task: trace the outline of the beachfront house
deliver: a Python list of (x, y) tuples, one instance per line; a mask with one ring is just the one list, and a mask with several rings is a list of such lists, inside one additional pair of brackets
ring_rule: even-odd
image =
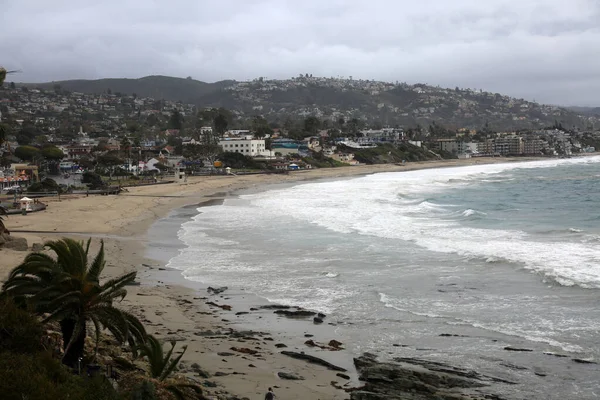
[(247, 156), (251, 157), (258, 156), (270, 156), (270, 151), (266, 149), (265, 140), (263, 139), (254, 139), (244, 138), (242, 139), (224, 139), (219, 142), (219, 144), (222, 148), (224, 152), (233, 152), (240, 153)]

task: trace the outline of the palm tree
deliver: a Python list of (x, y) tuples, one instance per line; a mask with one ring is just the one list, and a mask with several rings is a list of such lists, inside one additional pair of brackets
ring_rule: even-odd
[(168, 379), (170, 375), (176, 368), (188, 347), (184, 346), (182, 351), (173, 359), (171, 359), (175, 348), (176, 342), (171, 340), (171, 348), (165, 355), (161, 342), (152, 335), (148, 335), (144, 344), (139, 347), (139, 355), (147, 357), (150, 367), (149, 371), (151, 378), (155, 379), (162, 383), (163, 387), (174, 395), (177, 399), (185, 400), (187, 397), (184, 389), (190, 389), (198, 395), (202, 399), (202, 391), (201, 387), (195, 384), (179, 382)]
[(64, 238), (60, 240), (48, 242), (44, 245), (56, 254), (56, 258), (40, 252), (35, 252), (28, 255), (23, 262), (12, 271), (2, 288), (2, 292), (14, 298), (19, 303), (29, 303), (38, 314), (47, 314), (44, 322), (55, 320), (60, 322), (65, 351), (62, 362), (67, 365), (75, 366), (79, 358), (83, 357), (88, 321), (94, 326), (97, 351), (100, 334), (103, 328), (108, 329), (119, 342), (129, 341), (132, 346), (145, 342), (146, 333), (144, 327), (135, 316), (113, 306), (113, 301), (122, 300), (127, 293), (124, 287), (135, 280), (136, 272), (132, 272), (101, 283), (99, 279), (105, 265), (103, 241), (100, 249), (91, 264), (87, 264), (91, 239), (87, 241), (87, 245), (72, 239)]
[(7, 71), (4, 67), (0, 67), (0, 87), (3, 85), (7, 74), (13, 74), (11, 73), (22, 72), (19, 70)]
[(10, 233), (6, 227), (3, 220), (5, 216), (9, 215), (8, 214), (7, 209), (2, 206), (0, 206), (0, 235), (4, 233), (8, 234)]
[(7, 131), (5, 126), (3, 125), (5, 124), (0, 124), (0, 145), (1, 147), (6, 140), (7, 132)]

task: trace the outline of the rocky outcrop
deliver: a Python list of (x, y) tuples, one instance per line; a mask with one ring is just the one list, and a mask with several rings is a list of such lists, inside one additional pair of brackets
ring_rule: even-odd
[(305, 310), (296, 310), (292, 311), (288, 310), (277, 310), (273, 313), (277, 314), (292, 318), (303, 318), (312, 316), (316, 315), (316, 312)]
[(278, 372), (277, 374), (280, 379), (291, 380), (304, 380), (304, 378), (300, 376), (285, 372)]
[(289, 351), (282, 351), (281, 354), (286, 355), (293, 358), (298, 359), (304, 360), (310, 363), (323, 366), (331, 370), (343, 372), (346, 372), (347, 370), (341, 367), (332, 364), (322, 359), (308, 354)]
[(227, 290), (229, 288), (226, 286), (222, 286), (224, 287), (212, 288), (214, 287), (209, 287), (207, 288), (207, 292), (213, 294), (219, 294)]
[(502, 400), (502, 397), (486, 392), (485, 388), (494, 383), (514, 383), (480, 374), (474, 371), (457, 368), (440, 363), (408, 358), (399, 358), (392, 362), (378, 362), (375, 355), (366, 354), (353, 360), (359, 374), (359, 378), (365, 384), (351, 393), (351, 400), (435, 400)]
[(0, 235), (0, 248), (16, 250), (17, 251), (25, 251), (29, 250), (27, 240), (24, 238), (19, 238), (13, 237), (5, 233)]

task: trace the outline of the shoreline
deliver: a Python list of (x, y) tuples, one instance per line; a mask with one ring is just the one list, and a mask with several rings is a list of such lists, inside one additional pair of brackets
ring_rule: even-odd
[[(234, 290), (211, 296), (201, 290), (201, 283), (195, 290), (178, 269), (165, 269), (165, 263), (148, 257), (149, 231), (153, 225), (181, 209), (196, 209), (204, 205), (213, 205), (234, 192), (251, 189), (262, 190), (272, 184), (291, 184), (324, 179), (341, 179), (382, 172), (397, 172), (424, 169), (546, 160), (542, 158), (514, 158), (508, 159), (475, 159), (409, 163), (404, 166), (382, 165), (325, 169), (297, 172), (286, 175), (265, 175), (210, 177), (189, 177), (186, 184), (170, 184), (131, 188), (129, 193), (116, 196), (81, 197), (60, 202), (50, 201), (47, 211), (29, 216), (12, 216), (5, 222), (15, 237), (26, 237), (30, 245), (65, 236), (80, 238), (104, 238), (107, 258), (106, 278), (136, 269), (141, 285), (130, 287), (122, 306), (138, 315), (149, 331), (162, 339), (177, 339), (188, 345), (183, 371), (202, 382), (206, 380), (216, 383), (213, 394), (222, 390), (235, 395), (259, 399), (270, 385), (281, 398), (297, 399), (312, 398), (347, 399), (349, 394), (331, 385), (333, 380), (340, 386), (352, 386), (357, 383), (356, 372), (349, 368), (350, 382), (333, 371), (282, 355), (276, 344), (282, 343), (289, 347), (284, 350), (303, 351), (347, 367), (347, 360), (360, 355), (347, 352), (316, 351), (303, 344), (305, 338), (247, 332), (245, 336), (236, 333), (240, 325), (236, 320), (252, 318), (259, 330), (274, 331), (273, 326), (300, 324), (307, 331), (316, 327), (311, 319), (303, 321), (287, 320), (264, 311), (236, 315), (249, 311), (240, 307), (245, 303), (254, 309), (256, 296)], [(9, 250), (0, 250), (0, 280), (28, 253)], [(276, 376), (278, 371), (302, 376), (305, 380), (283, 380)], [(206, 305), (207, 300), (222, 305), (236, 304), (230, 312)], [(212, 377), (201, 380), (192, 363), (196, 363)], [(313, 339), (318, 342), (336, 340), (334, 332), (326, 341), (324, 332)], [(254, 355), (232, 351), (232, 347), (257, 351)], [(100, 240), (93, 240), (94, 252)], [(327, 319), (318, 329), (325, 330)]]

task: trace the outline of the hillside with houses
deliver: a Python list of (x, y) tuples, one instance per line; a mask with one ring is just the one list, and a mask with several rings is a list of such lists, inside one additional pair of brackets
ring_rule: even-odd
[(502, 94), (467, 88), (443, 88), (420, 83), (414, 84), (345, 78), (314, 77), (307, 74), (293, 78), (278, 80), (262, 78), (242, 82), (230, 81), (207, 83), (195, 80), (190, 77), (186, 79), (161, 76), (151, 76), (138, 79), (119, 79), (77, 80), (27, 85), (27, 87), (52, 90), (58, 87), (64, 90), (88, 94), (117, 93), (127, 96), (150, 97), (191, 104), (200, 107), (222, 107), (236, 111), (240, 116), (248, 118), (258, 113), (270, 120), (282, 123), (288, 118), (299, 119), (312, 115), (324, 120), (335, 121), (341, 118), (350, 119), (354, 118), (375, 126), (409, 126), (418, 124), (425, 125), (436, 122), (455, 128), (477, 129), (488, 123), (496, 129), (506, 130), (526, 128), (541, 128), (550, 126), (556, 121), (569, 128), (592, 129), (600, 118), (597, 113), (579, 112), (551, 105), (544, 105), (522, 99), (513, 98)]
[[(233, 108), (200, 107), (195, 104), (106, 90), (102, 94), (70, 91), (57, 84), (51, 89), (6, 84), (0, 91), (0, 188), (6, 190), (23, 189), (48, 177), (60, 177), (72, 174), (88, 174), (79, 182), (88, 186), (99, 186), (116, 176), (130, 183), (141, 179), (151, 181), (157, 176), (182, 171), (192, 174), (247, 173), (252, 171), (283, 172), (298, 169), (323, 168), (364, 164), (399, 163), (449, 158), (524, 156), (563, 157), (592, 152), (600, 146), (600, 131), (594, 129), (595, 120), (590, 116), (586, 121), (592, 125), (586, 128), (569, 125), (561, 116), (576, 115), (561, 109), (525, 103), (513, 104), (513, 108), (543, 110), (553, 121), (550, 125), (532, 129), (527, 120), (517, 129), (499, 129), (487, 120), (478, 129), (467, 126), (456, 127), (453, 121), (465, 111), (453, 111), (441, 122), (388, 125), (370, 114), (356, 114), (338, 111), (325, 114), (314, 108), (297, 113), (274, 115), (265, 109), (255, 108), (250, 111)], [(225, 87), (231, 96), (246, 98), (260, 87), (261, 96), (283, 96), (278, 85), (261, 80)], [(415, 100), (440, 89), (365, 82), (361, 88), (382, 94), (397, 91), (412, 91)], [(298, 90), (311, 82), (310, 76), (291, 81), (289, 90)], [(488, 95), (469, 91), (454, 90), (446, 93), (475, 98)], [(344, 91), (344, 83), (338, 87), (326, 89)]]

